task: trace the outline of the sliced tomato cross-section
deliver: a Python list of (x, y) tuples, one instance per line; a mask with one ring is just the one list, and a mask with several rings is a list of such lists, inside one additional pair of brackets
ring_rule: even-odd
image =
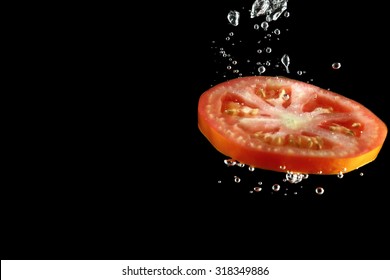
[(345, 173), (356, 169), (374, 160), (377, 156), (383, 144), (387, 134), (387, 126), (374, 113), (361, 104), (344, 96), (308, 83), (284, 77), (258, 76), (249, 76), (234, 79), (221, 83), (204, 92), (200, 97), (198, 105), (198, 125), (200, 130), (213, 146), (221, 153), (242, 163), (258, 168), (283, 172), (287, 171), (310, 174), (336, 174), (341, 172)]

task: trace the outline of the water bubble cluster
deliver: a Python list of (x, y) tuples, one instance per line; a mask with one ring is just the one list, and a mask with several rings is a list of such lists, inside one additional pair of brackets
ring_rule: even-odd
[[(325, 191), (324, 186), (319, 186), (316, 184), (311, 184), (311, 186), (303, 188), (303, 185), (299, 184), (304, 180), (309, 178), (309, 174), (297, 172), (289, 171), (287, 166), (283, 165), (280, 166), (281, 173), (285, 175), (281, 182), (275, 182), (275, 181), (264, 184), (263, 180), (259, 180), (258, 173), (262, 171), (251, 165), (248, 165), (232, 158), (228, 158), (223, 160), (225, 166), (231, 168), (229, 167), (235, 166), (232, 168), (240, 173), (233, 174), (233, 179), (227, 180), (231, 182), (235, 184), (241, 184), (245, 182), (245, 186), (249, 186), (249, 193), (263, 196), (272, 195), (275, 197), (280, 196), (286, 197), (292, 195), (299, 198), (302, 192), (308, 192), (317, 195), (323, 195)], [(337, 174), (338, 178), (342, 177), (347, 170), (345, 168)], [(221, 179), (216, 182), (220, 185), (227, 181)], [(363, 171), (358, 174), (363, 177)], [(248, 172), (247, 175), (244, 175), (245, 170)], [(246, 176), (244, 180), (242, 180), (243, 176)]]
[(308, 174), (304, 174), (292, 172), (288, 171), (286, 174), (286, 181), (288, 181), (290, 183), (295, 184), (300, 183), (303, 179), (307, 179), (308, 178)]

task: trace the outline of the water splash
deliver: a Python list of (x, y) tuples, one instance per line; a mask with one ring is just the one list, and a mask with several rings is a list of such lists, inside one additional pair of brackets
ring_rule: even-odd
[(288, 0), (255, 0), (252, 5), (252, 7), (250, 13), (250, 17), (253, 18), (265, 15), (268, 22), (272, 20), (276, 21), (279, 17), (287, 8), (287, 4)]

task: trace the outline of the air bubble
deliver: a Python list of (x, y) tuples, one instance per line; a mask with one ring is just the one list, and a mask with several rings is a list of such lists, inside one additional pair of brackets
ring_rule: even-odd
[(267, 47), (266, 50), (267, 53), (271, 53), (272, 51), (273, 50), (269, 47)]
[(363, 176), (364, 176), (364, 173), (362, 172), (358, 175)]
[(340, 171), (337, 175), (337, 177), (341, 179), (341, 178), (345, 177), (344, 176), (343, 172)]
[(237, 183), (241, 182), (241, 180), (238, 176), (234, 176), (234, 182)]
[(240, 14), (238, 11), (233, 10), (228, 13), (227, 18), (230, 24), (234, 26), (237, 26), (239, 24)]
[(225, 165), (229, 166), (233, 166), (237, 164), (237, 162), (235, 160), (231, 159), (225, 159), (224, 161)]
[(289, 71), (290, 59), (288, 55), (286, 54), (284, 54), (281, 59), (281, 61), (285, 67), (286, 68), (286, 72), (289, 73), (290, 73)]
[(248, 169), (250, 171), (254, 171), (255, 169), (255, 167), (251, 166), (249, 166)]
[(272, 190), (275, 191), (279, 191), (280, 189), (280, 185), (279, 184), (275, 184), (272, 186)]
[(315, 191), (316, 193), (317, 194), (322, 195), (324, 192), (324, 188), (320, 187), (316, 187)]
[(259, 192), (263, 189), (260, 187), (254, 187), (254, 191)]
[(266, 70), (267, 69), (263, 66), (259, 66), (261, 67), (258, 67), (258, 72), (261, 74), (265, 72)]
[(265, 21), (261, 23), (261, 27), (266, 31), (267, 30), (269, 26), (268, 22)]
[(341, 63), (339, 62), (335, 62), (332, 64), (332, 68), (336, 70), (341, 68)]

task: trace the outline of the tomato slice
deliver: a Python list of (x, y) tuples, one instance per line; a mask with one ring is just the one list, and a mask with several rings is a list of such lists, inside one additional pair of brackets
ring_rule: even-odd
[(198, 105), (198, 125), (201, 132), (218, 151), (232, 159), (256, 168), (282, 172), (286, 171), (309, 174), (331, 174), (346, 173), (356, 169), (374, 160), (377, 156), (383, 144), (387, 134), (387, 128), (384, 122), (368, 109), (359, 103), (341, 95), (304, 82), (284, 77), (258, 76), (247, 76), (233, 79), (219, 84), (204, 92), (200, 97)]

